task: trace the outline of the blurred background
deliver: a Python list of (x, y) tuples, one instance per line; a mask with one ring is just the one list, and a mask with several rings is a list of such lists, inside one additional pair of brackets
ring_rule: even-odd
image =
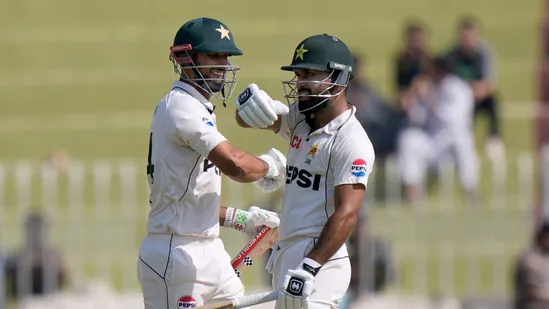
[[(190, 19), (206, 15), (227, 23), (244, 55), (232, 60), (241, 67), (235, 94), (253, 82), (279, 100), (283, 100), (282, 81), (293, 77), (279, 68), (289, 62), (298, 43), (310, 35), (326, 32), (343, 40), (357, 56), (359, 72), (349, 90), (350, 102), (358, 107), (358, 115), (376, 148), (376, 161), (360, 223), (349, 242), (353, 263), (353, 282), (342, 308), (495, 308), (549, 308), (549, 259), (546, 255), (549, 231), (542, 222), (549, 205), (549, 151), (541, 151), (549, 136), (549, 1), (480, 0), (288, 1), (137, 1), (1, 0), (0, 5), (0, 265), (0, 308), (142, 308), (136, 269), (137, 252), (144, 233), (148, 206), (148, 189), (145, 170), (150, 121), (155, 107), (176, 78), (167, 54), (178, 27)], [(408, 154), (398, 147), (403, 131), (411, 127), (421, 129), (414, 112), (418, 96), (438, 91), (429, 87), (430, 69), (436, 57), (446, 59), (450, 74), (467, 82), (475, 92), (473, 124), (463, 132), (474, 137), (474, 149), (467, 150), (479, 157), (475, 168), (463, 168), (456, 160), (437, 160), (420, 183), (403, 185), (401, 159)], [(216, 101), (219, 129), (235, 145), (258, 155), (270, 148), (286, 149), (288, 143), (269, 133), (241, 129), (235, 124), (233, 101), (229, 100), (226, 108)], [(224, 178), (222, 199), (225, 204), (246, 209), (252, 204), (279, 210), (281, 192), (265, 195), (249, 185), (241, 185)], [(245, 271), (242, 278), (249, 292), (268, 290), (270, 280), (260, 262)], [(233, 256), (249, 241), (242, 233), (221, 229), (227, 251)], [(260, 308), (274, 308), (273, 303)]]

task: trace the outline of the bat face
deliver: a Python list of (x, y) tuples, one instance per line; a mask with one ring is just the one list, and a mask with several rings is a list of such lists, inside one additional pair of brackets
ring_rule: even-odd
[(240, 276), (240, 272), (244, 269), (253, 265), (255, 259), (256, 259), (262, 255), (268, 250), (273, 247), (274, 243), (278, 240), (279, 232), (278, 227), (273, 229), (266, 227), (247, 244), (236, 256), (232, 261), (232, 265), (237, 275)]

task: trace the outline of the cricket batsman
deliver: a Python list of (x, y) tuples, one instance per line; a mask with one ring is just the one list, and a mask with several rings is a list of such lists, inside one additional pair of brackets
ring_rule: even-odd
[[(289, 142), (287, 157), (287, 170), (281, 216), (279, 242), (275, 245), (266, 269), (273, 274), (273, 288), (280, 291), (276, 305), (278, 309), (315, 309), (336, 308), (348, 289), (351, 275), (351, 268), (345, 243), (357, 223), (362, 201), (375, 158), (373, 147), (368, 136), (355, 116), (356, 109), (347, 102), (346, 89), (353, 74), (353, 57), (347, 46), (339, 39), (330, 35), (323, 34), (312, 36), (299, 43), (293, 54), (291, 64), (281, 69), (296, 74), (291, 81), (282, 81), (291, 110), (287, 115), (277, 112), (280, 102), (273, 100), (255, 84), (251, 84), (236, 99), (237, 114), (236, 119), (240, 126), (272, 130)], [(277, 183), (269, 182), (264, 188), (272, 191), (275, 185), (282, 185), (282, 180)]]
[[(189, 308), (243, 296), (244, 287), (232, 268), (230, 259), (219, 236), (220, 225), (255, 235), (263, 226), (276, 227), (280, 223), (276, 214), (254, 207), (248, 211), (220, 206), (221, 172), (238, 182), (253, 182), (259, 185), (282, 181), (286, 172), (286, 157), (274, 148), (257, 158), (231, 145), (217, 129), (214, 105), (209, 101), (212, 96), (225, 99), (230, 97), (236, 83), (236, 67), (230, 63), (229, 57), (242, 55), (242, 51), (236, 47), (234, 35), (226, 24), (212, 18), (197, 18), (186, 23), (177, 31), (170, 52), (170, 59), (179, 78), (156, 107), (152, 122), (149, 143), (147, 172), (151, 192), (149, 197), (150, 209), (146, 227), (147, 233), (141, 243), (137, 268), (138, 276), (142, 289), (145, 309), (176, 309)], [(287, 114), (289, 110), (284, 103), (275, 107), (277, 113)]]

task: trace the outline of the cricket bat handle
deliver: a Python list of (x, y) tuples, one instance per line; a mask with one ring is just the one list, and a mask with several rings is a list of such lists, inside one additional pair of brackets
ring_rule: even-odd
[(239, 309), (247, 307), (251, 307), (260, 304), (276, 300), (278, 297), (278, 291), (271, 291), (252, 295), (242, 296), (235, 299), (207, 305), (196, 307), (196, 309)]
[(264, 303), (276, 300), (278, 297), (278, 291), (270, 291), (272, 292), (268, 292), (251, 295), (238, 298), (234, 300), (234, 308), (236, 309), (254, 306), (255, 305)]

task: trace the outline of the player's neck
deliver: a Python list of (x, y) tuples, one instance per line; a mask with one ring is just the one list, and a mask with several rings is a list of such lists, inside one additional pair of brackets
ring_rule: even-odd
[(183, 79), (184, 78), (180, 78), (180, 81), (190, 85), (191, 86), (197, 90), (200, 94), (204, 96), (205, 99), (209, 101), (210, 99), (210, 93), (207, 92), (203, 89), (194, 83), (192, 83)]
[(313, 130), (316, 130), (326, 125), (341, 114), (348, 110), (350, 107), (347, 103), (345, 96), (341, 95), (335, 98), (333, 102), (328, 103), (326, 107), (316, 112), (314, 116), (314, 126)]

